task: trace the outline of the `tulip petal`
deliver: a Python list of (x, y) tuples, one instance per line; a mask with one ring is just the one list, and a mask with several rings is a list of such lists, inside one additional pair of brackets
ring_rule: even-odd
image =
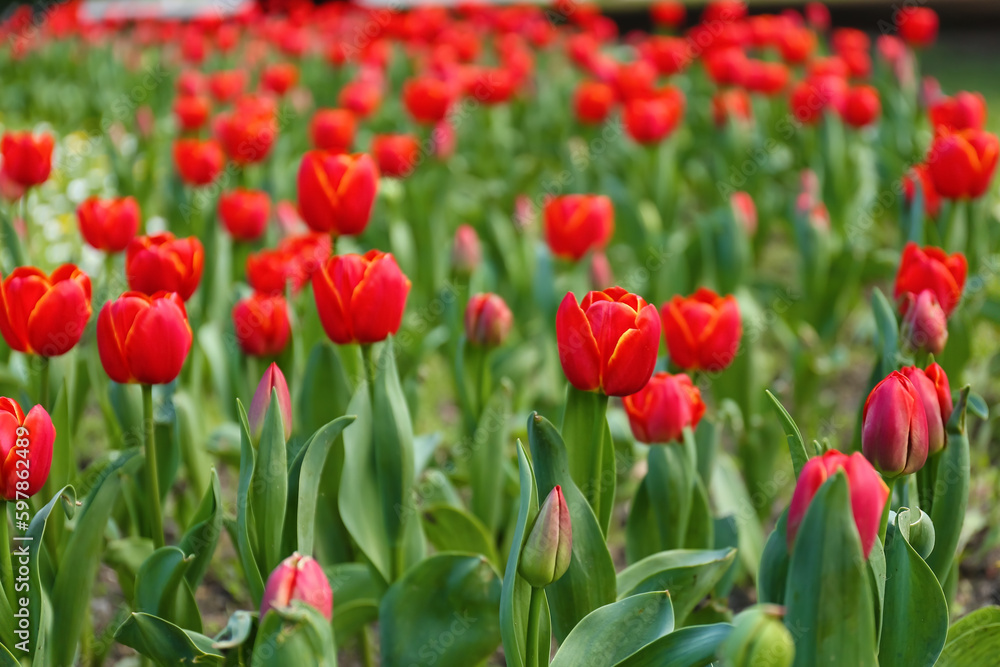
[(91, 306), (88, 296), (80, 284), (72, 280), (64, 280), (57, 283), (39, 299), (28, 320), (28, 332), (31, 348), (37, 353), (46, 357), (60, 356), (74, 347), (82, 336), (91, 314)]
[(597, 343), (592, 332), (588, 318), (572, 293), (567, 293), (560, 305), (556, 319), (556, 329), (558, 349), (561, 365), (568, 380), (575, 387), (584, 391), (594, 391), (601, 387), (601, 361)]
[(385, 339), (388, 335), (396, 333), (400, 326), (405, 308), (406, 301), (411, 285), (396, 263), (392, 255), (385, 254), (372, 261), (365, 271), (364, 276), (355, 288), (350, 303), (350, 310), (353, 330), (357, 341), (361, 343), (374, 343)]
[(608, 396), (626, 396), (640, 390), (649, 381), (656, 364), (660, 335), (660, 321), (655, 307), (651, 305), (643, 307), (633, 321), (636, 328), (627, 330), (619, 339), (608, 361), (602, 376), (604, 391)]
[(180, 372), (192, 344), (192, 332), (183, 311), (169, 298), (153, 299), (148, 308), (137, 314), (125, 340), (124, 350), (125, 358), (133, 376), (139, 382), (145, 384), (165, 384), (174, 380)]

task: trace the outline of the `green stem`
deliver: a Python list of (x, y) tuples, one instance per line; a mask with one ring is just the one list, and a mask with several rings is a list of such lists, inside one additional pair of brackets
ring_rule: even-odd
[(49, 397), (50, 375), (50, 362), (49, 357), (39, 356), (40, 372), (39, 403), (47, 412), (50, 408)]
[(375, 664), (372, 646), (371, 626), (365, 625), (359, 639), (361, 646), (361, 656), (363, 667), (374, 667)]
[(888, 488), (889, 492), (883, 511), (879, 532), (879, 538), (883, 545), (885, 544), (889, 513), (892, 502), (893, 489), (896, 483), (896, 478), (890, 478), (884, 480)]
[(156, 452), (152, 397), (152, 385), (142, 384), (143, 412), (143, 421), (145, 432), (144, 444), (146, 464), (147, 492), (150, 498), (150, 524), (155, 548), (159, 548), (165, 545), (159, 486), (158, 468)]
[(10, 539), (8, 529), (8, 522), (7, 501), (0, 499), (0, 578), (0, 587), (2, 587), (4, 593), (9, 599), (13, 597), (14, 587), (14, 579), (10, 551)]
[(532, 587), (530, 599), (529, 613), (526, 631), (526, 661), (527, 667), (543, 667), (548, 664), (548, 660), (539, 661), (540, 643), (541, 639), (539, 631), (539, 624), (542, 604), (545, 594), (543, 589)]

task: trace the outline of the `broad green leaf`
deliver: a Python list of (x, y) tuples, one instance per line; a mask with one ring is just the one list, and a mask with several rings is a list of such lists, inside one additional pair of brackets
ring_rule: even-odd
[(221, 488), (217, 472), (213, 466), (210, 476), (210, 482), (204, 497), (179, 546), (184, 554), (194, 558), (184, 574), (192, 589), (197, 589), (208, 568), (223, 529), (224, 510), (222, 505)]
[(20, 662), (0, 643), (0, 667), (21, 667)]
[(365, 625), (377, 619), (379, 603), (386, 590), (386, 585), (380, 576), (370, 565), (358, 563), (340, 563), (330, 566), (324, 570), (330, 583), (334, 597), (336, 610), (334, 615), (333, 624), (334, 631), (338, 644), (342, 644), (361, 629)]
[(937, 663), (937, 667), (965, 667), (992, 664), (1000, 651), (1000, 607), (992, 606), (982, 608), (971, 613), (951, 626), (948, 632), (947, 641)]
[(277, 389), (272, 389), (270, 402), (257, 448), (257, 459), (253, 478), (251, 498), (257, 522), (258, 534), (262, 542), (265, 570), (269, 572), (276, 568), (286, 554), (282, 554), (282, 540), (288, 499), (287, 448)]
[(935, 483), (930, 515), (935, 529), (935, 547), (926, 561), (940, 582), (944, 582), (949, 572), (957, 550), (968, 503), (970, 483), (970, 448), (966, 420), (967, 401), (970, 389), (967, 385), (962, 389), (946, 429), (947, 444), (940, 456)]
[(875, 287), (872, 291), (872, 307), (875, 318), (878, 334), (877, 345), (880, 349), (880, 362), (882, 366), (879, 376), (884, 377), (896, 368), (896, 360), (899, 348), (899, 327), (893, 307), (879, 288)]
[(758, 602), (783, 605), (785, 601), (788, 570), (790, 563), (790, 557), (787, 547), (787, 536), (786, 531), (788, 510), (786, 509), (780, 516), (764, 547), (757, 575), (757, 594)]
[[(697, 474), (694, 461), (688, 456), (684, 445), (651, 445), (648, 455), (648, 468), (646, 486), (652, 510), (651, 515), (656, 521), (645, 530), (654, 530), (659, 537), (658, 551), (677, 550), (685, 547), (692, 510), (695, 481)], [(685, 437), (691, 436), (689, 428)]]
[(656, 518), (650, 498), (648, 477), (644, 477), (640, 483), (633, 498), (626, 522), (625, 533), (626, 545), (625, 543), (626, 558), (629, 563), (634, 563), (654, 554), (659, 551), (661, 542), (659, 531), (656, 527)]
[(71, 475), (75, 474), (75, 454), (71, 446), (72, 434), (68, 402), (68, 386), (64, 380), (57, 395), (51, 415), (52, 422), (56, 430), (56, 437), (53, 444), (52, 461), (49, 476), (43, 488), (43, 497), (51, 498), (55, 492), (72, 481)]
[(501, 599), (501, 582), (493, 568), (485, 558), (471, 554), (445, 553), (431, 556), (412, 568), (398, 581), (391, 586), (382, 599), (379, 616), (382, 663), (385, 667), (408, 667), (426, 660), (429, 650), (435, 654), (435, 665), (439, 667), (466, 667), (477, 664), (493, 654), (500, 641), (500, 620), (498, 615)]
[(683, 628), (672, 632), (652, 642), (619, 663), (614, 667), (706, 667), (713, 664), (719, 647), (733, 629), (727, 622)]
[(503, 476), (497, 473), (502, 470), (509, 433), (508, 422), (511, 410), (512, 388), (509, 382), (503, 382), (487, 403), (469, 445), (469, 485), (472, 493), (470, 505), (471, 511), (482, 523), (491, 536), (499, 527), (503, 502)]
[(781, 422), (788, 444), (796, 479), (809, 458), (802, 434), (794, 420), (774, 394), (767, 390), (766, 391)]
[(589, 614), (577, 624), (562, 643), (551, 663), (551, 667), (578, 667), (582, 665), (616, 665), (645, 647), (668, 634), (674, 629), (674, 618), (670, 594), (666, 592), (650, 592), (631, 596), (619, 601), (600, 607)]
[(201, 632), (201, 618), (191, 590), (185, 579), (185, 574), (194, 558), (186, 558), (182, 550), (176, 547), (166, 546), (157, 550), (144, 562), (136, 577), (133, 610), (159, 617), (186, 629)]
[(342, 416), (321, 427), (302, 448), (293, 463), (290, 478), (290, 493), (297, 490), (297, 502), (289, 507), (291, 516), (296, 516), (297, 538), (297, 550), (304, 554), (312, 554), (316, 524), (316, 509), (325, 465), (330, 448), (337, 442), (343, 430), (355, 420), (354, 416)]
[(254, 647), (253, 664), (263, 667), (283, 667), (295, 665), (322, 667), (337, 667), (337, 653), (331, 623), (317, 610), (299, 601), (293, 601), (292, 606), (285, 608), (272, 608), (261, 621)]
[(677, 625), (681, 624), (694, 607), (709, 593), (721, 577), (726, 573), (736, 556), (736, 549), (710, 550), (682, 550), (666, 551), (649, 557), (630, 566), (617, 575), (618, 600), (643, 593), (669, 591)]
[(438, 551), (457, 551), (480, 554), (486, 557), (499, 570), (498, 557), (489, 534), (479, 519), (461, 509), (448, 505), (435, 505), (425, 509), (422, 514), (425, 534)]
[(765, 546), (765, 537), (763, 528), (754, 509), (756, 505), (747, 488), (747, 484), (734, 459), (728, 453), (720, 452), (716, 459), (711, 482), (710, 494), (717, 514), (723, 516), (730, 515), (735, 519), (738, 541), (738, 557), (745, 570), (755, 577)]
[(186, 631), (165, 620), (149, 614), (135, 612), (119, 627), (115, 635), (115, 640), (149, 658), (162, 667), (176, 667), (180, 665), (223, 665), (223, 655), (213, 647), (213, 640), (201, 634)]
[[(316, 343), (309, 354), (301, 389), (298, 394), (299, 417), (302, 422), (300, 426), (297, 422), (297, 432), (314, 433), (330, 421), (330, 416), (346, 414), (354, 391), (350, 376), (334, 346), (325, 339)], [(352, 353), (358, 355), (357, 346), (342, 346), (344, 354)]]
[(244, 575), (247, 581), (251, 598), (255, 606), (260, 604), (263, 596), (264, 582), (261, 575), (256, 544), (256, 535), (250, 532), (255, 529), (255, 522), (251, 496), (251, 491), (256, 464), (256, 452), (252, 444), (246, 412), (241, 402), (237, 398), (237, 406), (241, 427), (241, 446), (240, 469), (237, 496), (236, 545)]
[(614, 450), (606, 418), (608, 397), (599, 392), (586, 392), (569, 385), (567, 391), (567, 402), (560, 431), (563, 439), (574, 444), (566, 453), (569, 471), (577, 487), (581, 491), (591, 507), (603, 534), (607, 535), (615, 491), (616, 478)]

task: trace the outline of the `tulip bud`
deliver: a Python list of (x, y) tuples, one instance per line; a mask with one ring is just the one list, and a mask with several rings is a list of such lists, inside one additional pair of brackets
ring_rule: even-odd
[(948, 339), (947, 317), (932, 290), (923, 290), (915, 297), (910, 293), (905, 294), (901, 309), (904, 314), (902, 332), (902, 336), (906, 343), (912, 350), (937, 355), (941, 354)]
[(264, 618), (269, 610), (275, 607), (288, 607), (295, 600), (301, 601), (315, 608), (328, 619), (332, 619), (333, 607), (333, 593), (327, 578), (317, 561), (310, 557), (295, 552), (281, 563), (270, 575), (267, 581), (260, 609), (260, 619)]
[(502, 298), (495, 294), (484, 293), (475, 295), (470, 299), (465, 316), (465, 329), (468, 340), (474, 345), (486, 347), (494, 347), (502, 344), (508, 335), (512, 326), (512, 313)]
[(543, 588), (560, 579), (569, 567), (572, 555), (572, 529), (569, 510), (560, 486), (556, 485), (552, 490), (540, 508), (534, 524), (524, 544), (519, 564), (519, 574), (535, 588)]
[(753, 236), (757, 230), (758, 224), (758, 217), (755, 202), (749, 193), (742, 191), (736, 191), (730, 197), (730, 205), (737, 221), (746, 232), (748, 236)]
[(937, 404), (941, 414), (942, 423), (947, 425), (951, 417), (954, 407), (949, 380), (943, 368), (938, 363), (932, 363), (925, 369), (925, 373), (934, 385), (935, 391), (937, 398)]
[(794, 640), (782, 621), (784, 609), (778, 605), (762, 604), (745, 610), (732, 619), (734, 628), (721, 645), (719, 655), (729, 667), (788, 667), (792, 664), (795, 653)]
[(613, 276), (612, 269), (606, 254), (602, 251), (598, 250), (591, 255), (589, 273), (591, 288), (595, 290), (603, 290), (613, 285)]
[(741, 318), (737, 301), (732, 295), (723, 297), (706, 288), (701, 288), (689, 297), (675, 296), (661, 307), (663, 328), (671, 361), (681, 368), (718, 372), (724, 370), (735, 358), (742, 335)]
[(478, 267), (482, 259), (482, 251), (479, 238), (474, 228), (467, 224), (461, 224), (456, 231), (452, 248), (452, 265), (456, 273), (463, 275), (469, 275)]
[(644, 388), (638, 392), (622, 399), (635, 440), (649, 444), (663, 444), (682, 441), (684, 427), (695, 430), (706, 409), (700, 391), (686, 374), (671, 375), (665, 372), (660, 372), (653, 375)]
[(866, 401), (863, 412), (862, 443), (864, 456), (886, 477), (894, 477), (915, 472), (923, 466), (927, 457), (929, 445), (928, 422), (923, 402), (912, 382), (900, 372), (894, 371), (873, 389)]
[[(36, 405), (25, 415), (17, 401), (3, 396), (0, 400), (0, 499), (7, 501), (24, 500), (39, 492), (49, 476), (56, 430), (48, 413), (41, 405)], [(8, 517), (2, 516), (0, 520), (6, 521)]]
[(255, 442), (260, 438), (267, 412), (270, 407), (272, 396), (272, 391), (276, 391), (278, 399), (278, 408), (280, 412), (284, 429), (286, 442), (291, 436), (292, 430), (292, 408), (290, 395), (286, 380), (282, 372), (276, 363), (271, 363), (265, 372), (255, 392), (251, 402), (248, 418), (251, 435)]

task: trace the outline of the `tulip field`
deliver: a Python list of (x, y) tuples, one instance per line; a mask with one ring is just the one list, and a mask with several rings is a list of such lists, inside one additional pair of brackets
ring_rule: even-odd
[(1000, 664), (1000, 451), (994, 425), (1000, 399), (1000, 191), (994, 177), (1000, 150), (983, 93), (959, 89), (940, 73), (939, 16), (923, 3), (896, 3), (872, 26), (837, 27), (821, 2), (766, 15), (740, 1), (656, 2), (637, 15), (648, 31), (625, 30), (595, 5), (568, 0), (539, 5), (366, 6), (345, 2), (193, 3), (195, 16), (166, 11), (172, 3), (61, 1), (8, 9), (0, 34), (0, 667), (140, 666), (561, 667), (979, 667)]

